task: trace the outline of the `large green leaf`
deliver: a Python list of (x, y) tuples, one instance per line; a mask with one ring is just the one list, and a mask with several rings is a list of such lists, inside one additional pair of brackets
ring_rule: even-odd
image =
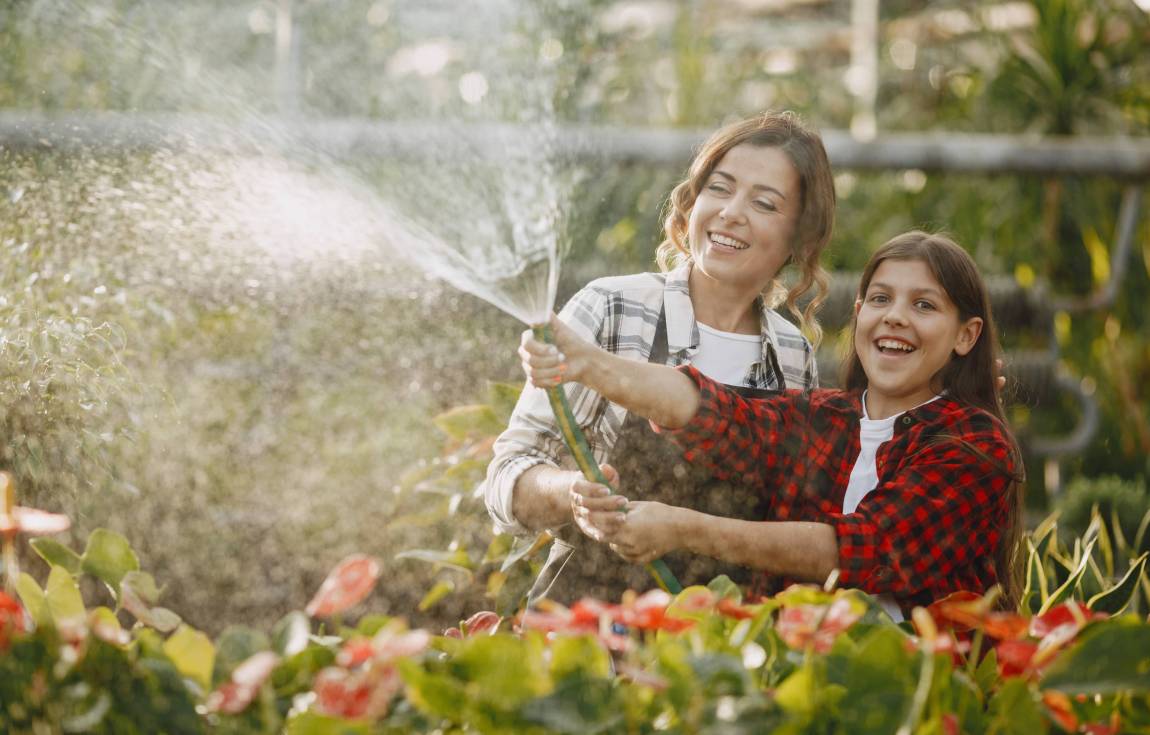
[(151, 575), (141, 571), (130, 571), (125, 573), (120, 581), (120, 592), (119, 599), (121, 607), (131, 613), (142, 623), (165, 633), (176, 629), (182, 620), (177, 614), (165, 608), (156, 606), (161, 592)]
[(210, 687), (216, 648), (205, 634), (186, 625), (182, 625), (163, 643), (163, 651), (171, 660), (181, 674), (193, 680), (205, 691)]
[(505, 425), (499, 418), (490, 405), (468, 405), (453, 408), (433, 418), (434, 425), (453, 439), (460, 440), (497, 435), (502, 431)]
[(82, 562), (81, 557), (68, 547), (52, 539), (46, 538), (37, 538), (31, 540), (30, 544), (40, 557), (53, 566), (61, 566), (74, 576), (79, 575), (82, 571)]
[(505, 426), (509, 420), (515, 406), (523, 389), (523, 385), (488, 381), (488, 400), (501, 425)]
[(94, 576), (107, 584), (119, 599), (121, 581), (126, 574), (140, 569), (139, 560), (125, 537), (107, 529), (96, 529), (89, 537), (85, 551), (81, 559), (83, 571)]
[(52, 625), (51, 611), (48, 607), (44, 591), (39, 586), (35, 579), (26, 573), (22, 572), (16, 582), (16, 591), (27, 612), (37, 626), (47, 627)]
[(1134, 561), (1121, 580), (1108, 590), (1099, 593), (1090, 599), (1087, 604), (1090, 610), (1116, 615), (1122, 612), (1130, 603), (1138, 591), (1138, 584), (1145, 572), (1148, 554), (1144, 553)]
[(84, 624), (87, 612), (75, 578), (63, 567), (55, 566), (51, 568), (46, 588), (45, 601), (52, 618), (57, 626)]
[(1132, 620), (1120, 618), (1094, 624), (1082, 633), (1081, 640), (1070, 649), (1056, 658), (1042, 679), (1042, 687), (1060, 690), (1069, 694), (1110, 694), (1131, 691), (1143, 696), (1150, 691), (1150, 625)]

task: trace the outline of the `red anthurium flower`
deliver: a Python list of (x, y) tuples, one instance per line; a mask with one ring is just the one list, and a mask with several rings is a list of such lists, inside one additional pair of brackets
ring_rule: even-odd
[(675, 632), (691, 627), (695, 622), (689, 620), (666, 617), (666, 611), (673, 599), (669, 593), (660, 589), (653, 589), (637, 597), (630, 593), (625, 594), (623, 602), (620, 606), (616, 620), (623, 625), (643, 630), (664, 630)]
[(209, 696), (206, 704), (208, 711), (236, 714), (243, 712), (255, 698), (263, 684), (267, 681), (279, 660), (275, 654), (268, 650), (254, 655), (235, 668), (228, 682), (222, 685)]
[(336, 663), (340, 666), (349, 669), (362, 665), (371, 659), (374, 653), (371, 639), (365, 638), (356, 638), (345, 643), (336, 657)]
[(1, 591), (0, 592), (0, 651), (6, 651), (14, 634), (29, 632), (29, 628), (23, 608), (18, 601)]
[(392, 699), (402, 687), (402, 679), (393, 665), (351, 672), (337, 667), (327, 667), (317, 674), (313, 686), (316, 697), (316, 710), (326, 715), (348, 719), (378, 719), (386, 714)]
[(983, 629), (986, 634), (994, 638), (1001, 640), (1020, 638), (1027, 634), (1030, 622), (1026, 617), (1014, 613), (1004, 612), (997, 612), (989, 614), (983, 622)]
[(470, 637), (483, 634), (492, 635), (496, 632), (503, 618), (492, 611), (478, 611), (461, 624), (462, 631), (466, 637)]
[(399, 658), (411, 657), (423, 652), (429, 645), (431, 641), (431, 636), (426, 630), (404, 630), (402, 623), (397, 622), (387, 625), (377, 633), (371, 642), (374, 652), (373, 659), (378, 662), (389, 662)]
[(1058, 628), (1069, 625), (1078, 630), (1091, 620), (1098, 619), (1105, 619), (1108, 615), (1094, 612), (1080, 602), (1071, 601), (1059, 605), (1052, 608), (1044, 614), (1034, 618), (1030, 621), (1029, 632), (1033, 637), (1044, 638)]
[(1050, 717), (1066, 732), (1073, 733), (1078, 731), (1078, 719), (1073, 711), (1069, 697), (1062, 692), (1051, 690), (1042, 692), (1042, 700)]
[(755, 611), (748, 607), (740, 605), (730, 598), (724, 598), (719, 600), (715, 608), (717, 612), (726, 617), (740, 620), (753, 618), (755, 615)]
[(944, 735), (960, 735), (961, 730), (959, 721), (956, 714), (952, 713), (944, 713), (941, 720)]
[(342, 560), (323, 582), (319, 590), (305, 609), (310, 617), (329, 617), (341, 614), (366, 598), (371, 592), (382, 573), (382, 565), (375, 557), (359, 554), (353, 554)]
[(1030, 672), (1033, 659), (1038, 650), (1038, 644), (1032, 641), (1020, 639), (1003, 640), (995, 647), (1000, 675), (1004, 677), (1018, 676)]
[(988, 611), (982, 603), (983, 597), (973, 592), (967, 591), (958, 591), (934, 602), (926, 608), (928, 613), (940, 630), (954, 629), (961, 630), (980, 627)]

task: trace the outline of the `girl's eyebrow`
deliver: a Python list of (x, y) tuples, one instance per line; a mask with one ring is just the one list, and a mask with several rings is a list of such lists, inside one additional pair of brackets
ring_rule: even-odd
[[(782, 192), (771, 186), (763, 184), (755, 184), (752, 188), (772, 193), (782, 199), (786, 200), (785, 196)], [(732, 183), (736, 183), (736, 178), (728, 173), (717, 169), (713, 173)]]
[[(910, 288), (912, 294), (917, 296), (926, 295), (931, 295), (941, 299), (943, 293), (936, 288), (932, 287), (927, 287), (923, 288)], [(868, 287), (868, 291), (872, 288), (877, 288), (889, 291), (895, 290), (893, 286), (879, 281), (872, 281)]]

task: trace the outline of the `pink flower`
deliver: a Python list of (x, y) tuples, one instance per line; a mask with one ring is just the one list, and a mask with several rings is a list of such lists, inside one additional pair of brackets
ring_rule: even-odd
[(475, 613), (465, 621), (461, 622), (461, 626), (447, 629), (443, 634), (447, 637), (460, 639), (484, 634), (493, 636), (504, 618), (491, 611), (480, 611)]
[(382, 573), (382, 566), (377, 558), (360, 554), (353, 554), (341, 561), (326, 578), (306, 609), (307, 614), (312, 617), (328, 617), (339, 615), (365, 599), (371, 592)]
[(271, 674), (278, 662), (278, 657), (270, 651), (263, 651), (252, 656), (235, 668), (228, 682), (222, 685), (209, 696), (206, 705), (209, 711), (227, 714), (239, 714), (249, 706)]
[(783, 608), (776, 624), (776, 631), (790, 647), (801, 650), (811, 644), (817, 653), (828, 653), (837, 637), (847, 629), (863, 615), (847, 598), (839, 597), (827, 605), (801, 604)]

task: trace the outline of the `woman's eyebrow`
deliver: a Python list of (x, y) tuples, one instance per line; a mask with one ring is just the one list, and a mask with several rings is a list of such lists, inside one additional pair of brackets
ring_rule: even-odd
[[(787, 197), (779, 190), (771, 186), (763, 184), (755, 184), (752, 188), (772, 193), (785, 201)], [(736, 178), (732, 175), (721, 170), (716, 169), (713, 173), (732, 183), (736, 183)]]

